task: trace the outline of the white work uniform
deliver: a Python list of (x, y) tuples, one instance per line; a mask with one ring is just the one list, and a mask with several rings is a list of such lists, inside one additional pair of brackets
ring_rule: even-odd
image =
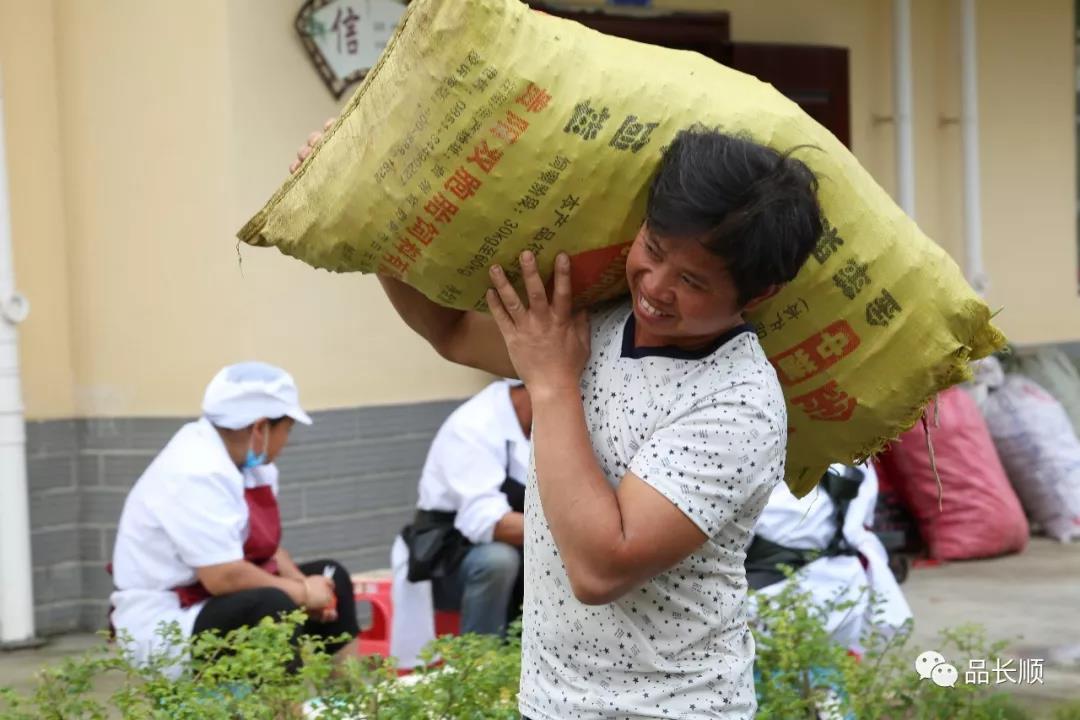
[[(497, 380), (456, 409), (441, 426), (430, 447), (418, 486), (418, 509), (456, 513), (454, 526), (463, 536), (475, 545), (492, 542), (495, 524), (512, 509), (500, 488), (508, 476), (522, 483), (527, 476), (532, 446), (522, 429), (510, 398), (511, 383)], [(408, 550), (400, 536), (395, 540), (391, 555), (394, 578), (393, 593), (394, 613), (391, 631), (391, 654), (398, 659), (400, 667), (413, 667), (419, 663), (418, 655), (421, 649), (435, 637), (431, 582), (412, 583), (407, 580)]]
[[(858, 466), (865, 474), (857, 495), (850, 503), (844, 519), (844, 538), (860, 556), (846, 555), (819, 558), (799, 569), (794, 576), (801, 591), (809, 592), (819, 608), (830, 601), (855, 603), (853, 607), (831, 612), (825, 621), (827, 629), (835, 641), (853, 650), (861, 651), (866, 632), (872, 630), (889, 637), (913, 615), (888, 564), (887, 552), (871, 529), (878, 492), (878, 480), (872, 465)], [(796, 498), (782, 482), (774, 491), (755, 528), (755, 534), (785, 547), (804, 550), (824, 550), (832, 539), (836, 529), (833, 519), (834, 505), (827, 493), (819, 487), (801, 499)], [(780, 592), (784, 584), (780, 581), (758, 591), (765, 596), (772, 596)], [(867, 565), (865, 569), (859, 557), (865, 558)], [(876, 607), (871, 602), (871, 595), (875, 597)]]
[(173, 589), (197, 583), (196, 568), (242, 560), (248, 531), (248, 508), (244, 495), (245, 488), (269, 485), (277, 495), (277, 468), (271, 464), (242, 472), (231, 459), (218, 432), (204, 417), (181, 428), (140, 477), (126, 499), (118, 527), (112, 566), (115, 589), (110, 598), (113, 609), (111, 619), (118, 633), (130, 634), (131, 643), (125, 647), (135, 662), (145, 663), (151, 654), (166, 650), (155, 633), (160, 623), (177, 623), (184, 637), (189, 637), (205, 600), (183, 609)]
[(615, 720), (648, 718), (741, 720), (752, 718), (756, 707), (752, 673), (755, 645), (745, 620), (745, 551), (755, 522), (775, 484), (784, 476), (787, 426), (785, 404), (776, 374), (749, 327), (737, 328), (700, 352), (634, 347), (634, 319), (628, 302), (621, 302), (591, 315), (591, 352), (580, 383), (592, 448), (607, 480), (615, 488), (629, 470), (674, 504), (708, 539), (675, 566), (648, 579), (611, 603), (591, 606), (576, 600), (542, 507), (535, 475), (530, 475), (526, 493), (525, 594), (520, 712), (533, 720)]

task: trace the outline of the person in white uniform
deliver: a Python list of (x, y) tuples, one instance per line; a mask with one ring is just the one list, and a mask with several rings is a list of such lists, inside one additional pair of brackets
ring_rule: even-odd
[(490, 268), (489, 314), (441, 307), (399, 280), (379, 276), (385, 291), (404, 321), (449, 360), (526, 382), (533, 405), (533, 454), (525, 502), (525, 594), (519, 710), (530, 720), (658, 718), (753, 718), (756, 706), (753, 681), (754, 643), (747, 624), (744, 555), (754, 525), (775, 485), (783, 478), (787, 439), (786, 407), (778, 379), (743, 314), (792, 280), (822, 235), (814, 174), (799, 160), (744, 139), (699, 127), (680, 132), (665, 149), (648, 194), (644, 221), (625, 258), (629, 298), (589, 312), (571, 310), (570, 257), (550, 251), (541, 261), (555, 274), (550, 294), (540, 274), (541, 260), (529, 251), (519, 256), (524, 299), (498, 264)]
[(404, 668), (416, 665), (419, 651), (434, 637), (434, 625), (426, 621), (434, 609), (460, 611), (460, 633), (504, 634), (509, 621), (520, 615), (523, 589), (522, 568), (525, 483), (530, 459), (531, 406), (527, 390), (519, 381), (495, 381), (451, 413), (438, 430), (428, 453), (418, 486), (417, 512), (396, 542), (392, 555), (394, 574), (394, 621), (391, 633), (391, 653)]
[[(302, 633), (330, 638), (359, 633), (349, 571), (332, 560), (297, 565), (280, 545), (281, 527), (277, 501), (278, 471), (274, 461), (286, 446), (293, 423), (312, 423), (300, 406), (295, 382), (287, 372), (265, 363), (249, 362), (225, 367), (210, 381), (204, 397), (201, 418), (182, 427), (139, 478), (126, 499), (119, 523), (111, 568), (116, 589), (111, 595), (111, 622), (135, 662), (145, 662), (153, 655), (170, 652), (156, 632), (161, 624), (176, 623), (184, 637), (208, 630), (228, 631), (304, 607), (311, 616)], [(333, 652), (345, 644), (336, 641), (327, 647)]]
[(877, 475), (871, 463), (855, 467), (834, 464), (817, 489), (802, 498), (796, 498), (783, 483), (777, 485), (755, 527), (753, 539), (747, 551), (746, 567), (749, 586), (767, 598), (783, 590), (784, 573), (780, 566), (785, 564), (794, 571), (793, 579), (802, 591), (808, 592), (816, 605), (823, 608), (830, 603), (851, 604), (848, 608), (831, 610), (825, 618), (826, 629), (837, 643), (860, 654), (870, 633), (891, 637), (913, 616), (889, 564), (888, 552), (871, 529), (878, 492)]

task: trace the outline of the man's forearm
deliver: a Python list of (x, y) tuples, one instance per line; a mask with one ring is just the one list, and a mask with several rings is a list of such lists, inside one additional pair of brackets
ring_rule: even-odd
[(302, 580), (305, 576), (292, 559), (290, 554), (283, 548), (279, 547), (274, 557), (278, 565), (278, 573), (281, 577)]
[(441, 306), (429, 299), (420, 292), (399, 280), (379, 275), (378, 278), (387, 296), (397, 313), (408, 326), (438, 350), (445, 348), (448, 339), (464, 316), (464, 311)]
[(240, 560), (219, 565), (197, 568), (198, 579), (212, 595), (222, 595), (256, 588), (273, 587), (281, 590), (300, 606), (308, 600), (304, 580), (282, 577), (272, 574), (245, 560)]
[(509, 358), (504, 341), (491, 317), (482, 313), (444, 307), (432, 301), (417, 290), (396, 279), (379, 276), (380, 283), (394, 308), (408, 326), (427, 341), (442, 357), (452, 362), (504, 377), (516, 377), (516, 372)]
[(524, 514), (512, 511), (505, 514), (496, 524), (493, 531), (493, 540), (518, 547), (522, 547), (524, 543)]
[(592, 447), (579, 392), (576, 387), (552, 392), (541, 391), (531, 393), (534, 416), (533, 440), (538, 488), (545, 516), (568, 573), (576, 595), (585, 602), (598, 601), (606, 592), (607, 582), (603, 576), (610, 571), (617, 571), (618, 552), (623, 540), (622, 516), (617, 496), (601, 470)]

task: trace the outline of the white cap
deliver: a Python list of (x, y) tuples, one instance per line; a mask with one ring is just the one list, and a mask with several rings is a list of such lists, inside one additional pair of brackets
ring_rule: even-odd
[(246, 428), (262, 418), (274, 419), (287, 416), (305, 425), (310, 425), (312, 421), (299, 405), (297, 387), (291, 375), (280, 368), (261, 362), (245, 362), (228, 366), (219, 371), (207, 386), (202, 405), (203, 414), (213, 425), (228, 429)]

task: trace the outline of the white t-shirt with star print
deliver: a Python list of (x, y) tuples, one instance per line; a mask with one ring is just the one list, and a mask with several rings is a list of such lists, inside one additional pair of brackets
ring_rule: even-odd
[(613, 487), (629, 471), (642, 478), (686, 514), (710, 539), (672, 569), (657, 575), (610, 604), (589, 607), (576, 600), (544, 515), (533, 463), (526, 494), (525, 595), (520, 711), (531, 720), (608, 720), (664, 718), (683, 720), (753, 718), (756, 707), (752, 670), (756, 647), (746, 623), (744, 553), (757, 519), (784, 470), (787, 435), (786, 411), (779, 381), (748, 325), (732, 331), (696, 354), (672, 348), (634, 348), (634, 317), (627, 301), (598, 311), (591, 316), (592, 350), (580, 386), (595, 455)]

